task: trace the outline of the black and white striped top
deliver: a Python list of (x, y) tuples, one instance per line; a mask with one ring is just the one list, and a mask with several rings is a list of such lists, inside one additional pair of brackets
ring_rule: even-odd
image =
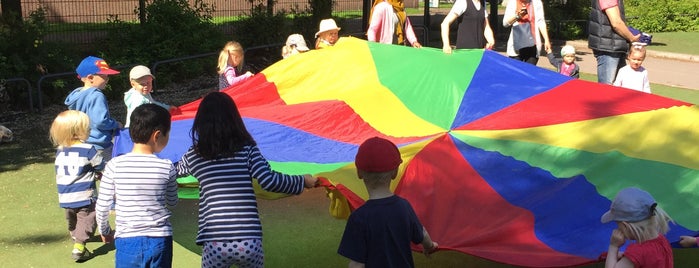
[(165, 206), (175, 206), (178, 200), (177, 191), (176, 173), (172, 162), (167, 159), (161, 159), (152, 154), (144, 154), (128, 153), (111, 159), (107, 164), (100, 182), (98, 200), (96, 206), (96, 219), (101, 233), (106, 234), (110, 233), (109, 216), (111, 204), (116, 201), (115, 211), (116, 215), (116, 230), (115, 237), (131, 237), (142, 236), (159, 237), (172, 236), (172, 229), (169, 220), (171, 213)]
[(300, 194), (304, 188), (304, 177), (300, 175), (288, 175), (273, 171), (257, 146), (246, 146), (232, 157), (209, 160), (205, 160), (190, 148), (177, 164), (178, 175), (192, 175), (198, 179), (200, 195), (197, 244), (209, 241), (238, 240), (249, 239), (261, 239), (262, 232), (255, 195), (252, 184), (252, 178), (256, 178), (263, 189), (272, 192), (292, 194)]

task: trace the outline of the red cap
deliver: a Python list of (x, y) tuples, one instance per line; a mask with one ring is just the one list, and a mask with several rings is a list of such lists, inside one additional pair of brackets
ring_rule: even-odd
[(368, 139), (361, 144), (355, 158), (355, 164), (358, 169), (368, 172), (384, 172), (391, 171), (398, 168), (402, 162), (401, 155), (396, 145), (390, 141), (379, 137), (374, 137)]

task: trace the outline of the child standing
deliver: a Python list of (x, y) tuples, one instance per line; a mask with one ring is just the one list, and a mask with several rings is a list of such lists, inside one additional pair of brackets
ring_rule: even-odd
[(565, 45), (561, 50), (561, 55), (563, 59), (557, 59), (553, 54), (550, 48), (547, 51), (547, 57), (549, 61), (553, 66), (557, 68), (557, 72), (564, 75), (576, 78), (579, 78), (579, 65), (575, 64), (576, 56), (576, 52), (574, 47), (569, 45)]
[(102, 91), (106, 86), (109, 79), (109, 75), (119, 74), (119, 72), (110, 68), (103, 59), (92, 56), (89, 56), (81, 61), (76, 70), (78, 76), (82, 81), (84, 85), (72, 91), (65, 99), (65, 104), (71, 110), (77, 110), (86, 113), (90, 119), (90, 132), (89, 136), (85, 142), (94, 145), (98, 150), (105, 161), (111, 160), (113, 142), (112, 144), (113, 133), (118, 129), (122, 127), (122, 124), (110, 116), (107, 100)]
[[(672, 221), (665, 211), (660, 208), (649, 193), (638, 188), (630, 187), (621, 190), (612, 202), (610, 210), (601, 217), (601, 223), (607, 223), (613, 221), (617, 223), (618, 228), (612, 231), (605, 267), (642, 267), (669, 268), (673, 267), (673, 256), (671, 247), (664, 235), (669, 229), (668, 222)], [(623, 255), (619, 255), (619, 249), (627, 240), (635, 240), (636, 242), (629, 245)]]
[(233, 41), (229, 41), (220, 52), (218, 59), (217, 70), (219, 77), (219, 90), (222, 90), (228, 87), (244, 81), (253, 76), (253, 74), (249, 71), (241, 75), (236, 74), (241, 71), (242, 64), (244, 59), (244, 51), (241, 45), (237, 42)]
[[(171, 118), (167, 110), (155, 104), (142, 104), (132, 112), (129, 133), (134, 143), (132, 152), (114, 158), (106, 165), (100, 185), (96, 209), (97, 213), (96, 217), (103, 242), (108, 243), (115, 242), (116, 254), (116, 267), (172, 267), (172, 229), (169, 220), (171, 213), (166, 206), (175, 206), (178, 200), (175, 168), (170, 160), (158, 158), (155, 154), (161, 151), (168, 144)], [(115, 203), (116, 217), (116, 229), (113, 233), (109, 223), (110, 207)]]
[(642, 65), (646, 55), (645, 43), (634, 42), (631, 47), (627, 57), (628, 64), (620, 69), (613, 84), (615, 86), (619, 86), (631, 89), (648, 93), (651, 93), (647, 70)]
[(287, 58), (291, 56), (309, 51), (309, 49), (306, 44), (305, 40), (303, 36), (299, 34), (290, 34), (287, 39), (285, 45), (282, 49), (282, 54), (281, 54), (283, 58)]
[(325, 19), (320, 21), (319, 27), (319, 31), (315, 35), (316, 39), (315, 48), (318, 49), (333, 46), (338, 41), (339, 35), (339, 31), (341, 28), (337, 26), (336, 22), (332, 19)]
[(50, 138), (53, 144), (58, 146), (55, 159), (56, 181), (60, 207), (65, 208), (65, 217), (68, 223), (68, 229), (74, 242), (71, 257), (76, 261), (83, 261), (89, 259), (91, 255), (90, 251), (85, 247), (86, 242), (94, 233), (96, 228), (95, 215), (95, 181), (97, 176), (96, 172), (102, 170), (104, 166), (103, 159), (94, 146), (83, 142), (88, 138), (90, 125), (88, 115), (82, 112), (74, 110), (67, 110), (57, 115), (50, 128)]
[(198, 179), (200, 197), (198, 222), (199, 226), (196, 243), (203, 246), (201, 267), (229, 267), (233, 265), (240, 267), (263, 267), (264, 263), (262, 244), (262, 231), (252, 179), (256, 178), (263, 190), (291, 194), (300, 194), (305, 187), (309, 188), (315, 186), (317, 179), (308, 174), (304, 175), (288, 175), (272, 171), (267, 161), (262, 155), (252, 137), (247, 131), (236, 105), (229, 95), (219, 92), (213, 92), (204, 97), (195, 116), (191, 131), (193, 145), (182, 157), (177, 166), (178, 175), (192, 175)]
[(124, 100), (127, 110), (126, 124), (123, 126), (128, 128), (130, 124), (130, 117), (134, 109), (142, 104), (153, 103), (169, 110), (171, 114), (178, 114), (180, 109), (175, 106), (172, 106), (156, 101), (152, 98), (151, 93), (153, 90), (153, 81), (155, 78), (148, 67), (141, 65), (139, 65), (132, 68), (129, 74), (130, 83), (132, 87), (124, 95)]
[(408, 201), (392, 193), (390, 189), (390, 182), (397, 176), (398, 168), (402, 162), (400, 153), (396, 145), (389, 141), (378, 137), (374, 137), (367, 140), (360, 145), (355, 160), (358, 176), (364, 183), (369, 194), (369, 200), (350, 214), (338, 250), (339, 254), (350, 259), (350, 267), (414, 267), (410, 243), (422, 243), (424, 254), (429, 255), (437, 249), (437, 243), (432, 241), (428, 233), (420, 222)]

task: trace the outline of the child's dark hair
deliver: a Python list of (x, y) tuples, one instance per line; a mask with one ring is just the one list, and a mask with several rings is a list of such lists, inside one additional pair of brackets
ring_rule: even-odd
[(169, 133), (171, 126), (171, 116), (167, 109), (155, 104), (144, 104), (137, 107), (132, 113), (130, 117), (131, 123), (129, 129), (129, 133), (133, 142), (143, 144), (148, 143), (152, 134), (157, 130), (161, 131), (165, 136)]
[(205, 96), (200, 104), (191, 129), (192, 142), (196, 152), (205, 159), (212, 159), (231, 156), (242, 148), (247, 145), (255, 145), (255, 141), (249, 133), (246, 128), (236, 105), (232, 98), (227, 94), (220, 92), (211, 92)]

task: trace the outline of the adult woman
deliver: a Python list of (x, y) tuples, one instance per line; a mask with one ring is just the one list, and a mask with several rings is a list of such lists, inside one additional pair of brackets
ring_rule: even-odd
[(412, 47), (420, 48), (421, 44), (417, 40), (409, 19), (405, 13), (403, 0), (375, 0), (374, 5), (371, 11), (370, 22), (367, 32), (367, 40), (370, 41), (388, 44), (403, 44), (407, 41)]
[(458, 18), (460, 22), (458, 28), (456, 46), (457, 49), (470, 48), (480, 48), (491, 49), (494, 45), (495, 41), (492, 29), (489, 24), (487, 17), (488, 15), (485, 6), (485, 0), (456, 0), (452, 8), (441, 24), (441, 34), (443, 45), (443, 51), (448, 54), (452, 52), (449, 36), (449, 30), (452, 23)]
[[(541, 49), (543, 36), (543, 44), (546, 51), (550, 50), (551, 47), (546, 25), (544, 13), (543, 4), (541, 0), (508, 0), (507, 6), (503, 18), (503, 27), (513, 27), (508, 39), (507, 48), (507, 55), (512, 58), (516, 59), (536, 65)], [(524, 46), (516, 43), (520, 39), (515, 40), (514, 35), (515, 30), (514, 27), (525, 27), (528, 23), (529, 29), (534, 41), (534, 45), (530, 46)]]

